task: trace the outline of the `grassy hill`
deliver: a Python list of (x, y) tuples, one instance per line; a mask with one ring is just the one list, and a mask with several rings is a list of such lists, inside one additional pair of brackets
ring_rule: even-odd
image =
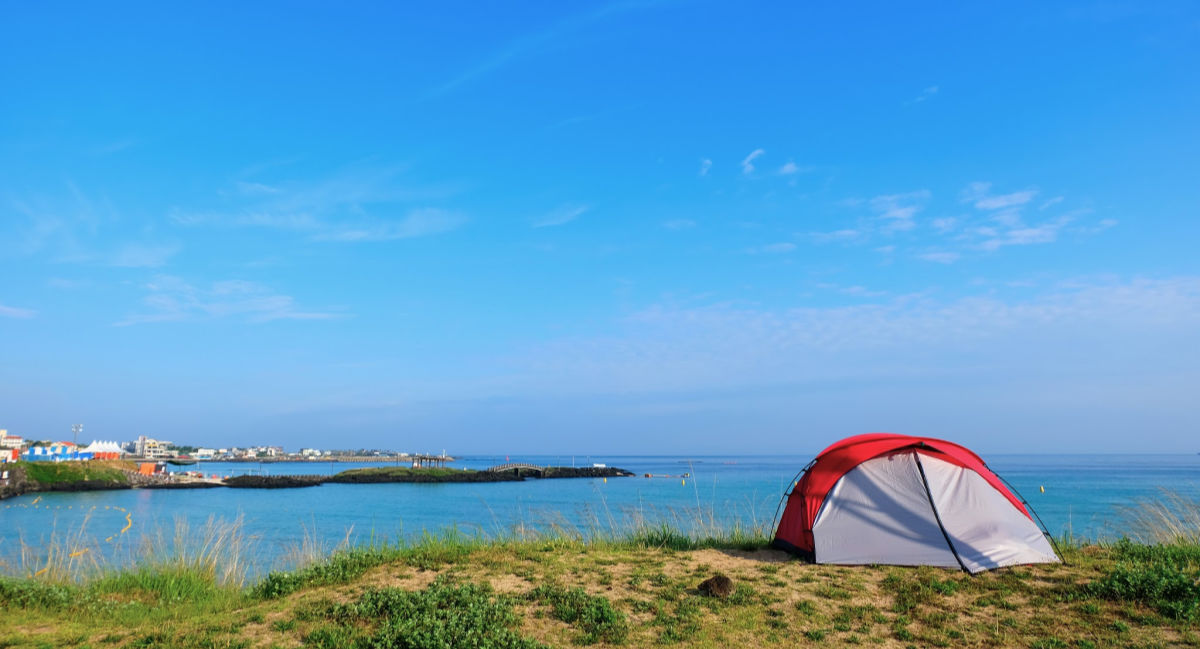
[[(216, 564), (173, 564), (104, 576), (81, 585), (0, 578), (0, 647), (462, 647), (518, 648), (595, 646), (778, 647), (1076, 647), (1200, 646), (1200, 545), (1091, 545), (1066, 548), (1066, 564), (1005, 569), (974, 576), (936, 568), (815, 566), (762, 547), (762, 539), (691, 540), (665, 529), (617, 540), (585, 542), (565, 538), (486, 542), (451, 536), (405, 545), (345, 551), (296, 572), (278, 573), (246, 586), (219, 586)], [(723, 599), (705, 596), (696, 589), (701, 580), (720, 573), (734, 580), (733, 594)]]
[(20, 462), (15, 464), (16, 468), (23, 469), (27, 480), (44, 487), (66, 483), (93, 481), (128, 483), (127, 475), (123, 470), (135, 470), (133, 463), (116, 461), (92, 461), (88, 462)]
[(5, 470), (9, 471), (10, 479), (7, 485), (0, 491), (0, 497), (4, 497), (39, 491), (67, 491), (126, 488), (132, 485), (127, 472), (136, 469), (131, 462), (115, 461), (73, 462), (18, 462), (5, 465)]

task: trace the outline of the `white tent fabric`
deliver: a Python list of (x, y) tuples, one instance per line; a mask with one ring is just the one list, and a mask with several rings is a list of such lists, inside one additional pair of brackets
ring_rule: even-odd
[(843, 476), (828, 494), (813, 524), (816, 563), (859, 565), (864, 564), (929, 565), (959, 568), (959, 564), (946, 541), (931, 507), (913, 452), (909, 451), (880, 457), (863, 462)]
[(922, 466), (941, 521), (965, 569), (972, 574), (1004, 566), (1039, 563), (1057, 563), (1058, 559), (1044, 534), (1033, 521), (1012, 505), (1007, 498), (990, 485), (976, 472), (928, 455), (922, 455), (918, 458)]
[(82, 452), (101, 453), (113, 453), (122, 454), (125, 452), (121, 449), (120, 445), (113, 441), (101, 441), (93, 440), (91, 444), (82, 450)]
[(845, 474), (828, 494), (813, 526), (816, 562), (849, 565), (873, 564), (926, 565), (965, 569), (972, 573), (1008, 565), (1059, 561), (1039, 528), (975, 472), (912, 450), (908, 450), (867, 460)]

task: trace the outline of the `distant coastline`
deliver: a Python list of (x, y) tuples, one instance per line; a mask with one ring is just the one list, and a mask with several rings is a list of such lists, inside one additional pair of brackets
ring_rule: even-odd
[(149, 489), (260, 488), (294, 488), (318, 486), (322, 484), (441, 483), (519, 482), (530, 478), (541, 479), (630, 477), (634, 473), (615, 467), (542, 467), (526, 466), (498, 471), (393, 466), (352, 469), (329, 475), (247, 475), (222, 478), (208, 478), (184, 475), (144, 475), (135, 470), (135, 463), (127, 461), (96, 461), (88, 463), (14, 463), (9, 470), (10, 478), (0, 486), (0, 500), (30, 493), (117, 490), (142, 488)]
[[(411, 464), (413, 456), (331, 456), (311, 457), (289, 456), (268, 457), (204, 458), (169, 458), (172, 459), (183, 459), (200, 463), (288, 463), (309, 464), (332, 463), (382, 463)], [(449, 456), (444, 456), (444, 462), (454, 462), (456, 458)], [(130, 458), (136, 461), (159, 461), (146, 458)]]

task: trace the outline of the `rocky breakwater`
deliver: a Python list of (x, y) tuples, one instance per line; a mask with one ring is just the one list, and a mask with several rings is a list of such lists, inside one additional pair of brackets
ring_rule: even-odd
[(561, 478), (597, 478), (620, 477), (633, 477), (634, 473), (620, 468), (612, 467), (546, 467), (539, 475), (535, 473), (529, 475), (546, 479)]
[(329, 477), (326, 482), (332, 483), (355, 484), (390, 483), (461, 483), (498, 482), (521, 481), (522, 477), (509, 473), (497, 473), (482, 471), (435, 468), (379, 467), (349, 470)]
[(242, 475), (224, 479), (221, 484), (227, 487), (236, 488), (256, 488), (263, 489), (309, 487), (318, 486), (328, 480), (328, 476), (312, 475), (277, 475), (273, 476), (261, 475)]

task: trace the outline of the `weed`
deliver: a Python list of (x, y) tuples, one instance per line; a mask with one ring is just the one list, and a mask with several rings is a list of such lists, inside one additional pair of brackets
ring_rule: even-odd
[(552, 583), (535, 588), (529, 595), (529, 599), (549, 605), (554, 618), (581, 627), (582, 635), (580, 639), (583, 644), (592, 644), (602, 641), (617, 645), (625, 641), (628, 632), (627, 617), (613, 608), (610, 601), (602, 597), (589, 595), (581, 588), (567, 589)]
[(1200, 570), (1186, 570), (1166, 562), (1154, 562), (1148, 563), (1121, 562), (1100, 579), (1083, 587), (1083, 593), (1115, 601), (1140, 603), (1149, 606), (1165, 617), (1177, 620), (1193, 620), (1200, 617)]
[(357, 601), (335, 607), (329, 611), (329, 619), (337, 624), (317, 629), (306, 637), (306, 642), (315, 647), (329, 649), (348, 647), (404, 647), (414, 649), (440, 649), (470, 645), (482, 649), (536, 649), (542, 647), (539, 643), (521, 636), (515, 631), (519, 621), (509, 600), (496, 596), (487, 585), (459, 584), (444, 578), (438, 578), (425, 590), (414, 592), (393, 588), (368, 590)]

